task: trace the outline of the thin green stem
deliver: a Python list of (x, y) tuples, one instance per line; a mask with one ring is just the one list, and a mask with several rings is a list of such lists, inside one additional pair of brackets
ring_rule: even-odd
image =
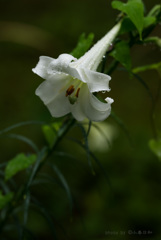
[(53, 145), (52, 149), (46, 147), (42, 149), (38, 156), (37, 161), (34, 166), (33, 170), (30, 175), (28, 180), (27, 183), (26, 182), (17, 193), (7, 211), (6, 216), (0, 224), (0, 232), (2, 231), (9, 217), (13, 212), (15, 208), (19, 203), (21, 200), (25, 199), (26, 196), (29, 191), (31, 185), (36, 176), (47, 160), (51, 155), (54, 151), (59, 143), (69, 130), (74, 124), (75, 123), (75, 119), (71, 118), (67, 118), (63, 125), (58, 132), (57, 138)]

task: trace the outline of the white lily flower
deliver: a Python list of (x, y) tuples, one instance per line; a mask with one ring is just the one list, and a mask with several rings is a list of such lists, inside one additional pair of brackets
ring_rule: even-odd
[(87, 52), (79, 59), (74, 58), (72, 55), (66, 54), (62, 54), (56, 59), (44, 56), (41, 56), (37, 65), (32, 71), (46, 80), (36, 89), (36, 95), (38, 95), (47, 107), (53, 117), (60, 117), (65, 115), (71, 112), (76, 120), (81, 121), (87, 118), (93, 121), (102, 121), (107, 118), (110, 114), (111, 110), (111, 104), (114, 100), (109, 97), (105, 99), (105, 103), (97, 99), (93, 94), (95, 92), (104, 91), (102, 92), (110, 91), (109, 84), (111, 77), (103, 73), (95, 72), (104, 55), (111, 43), (115, 38), (119, 31), (121, 24), (122, 23), (118, 23), (99, 41)]

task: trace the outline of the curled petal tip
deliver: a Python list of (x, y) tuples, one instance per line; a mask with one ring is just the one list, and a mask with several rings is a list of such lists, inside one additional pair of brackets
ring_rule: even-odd
[(107, 103), (112, 104), (114, 101), (114, 99), (107, 97), (105, 100)]

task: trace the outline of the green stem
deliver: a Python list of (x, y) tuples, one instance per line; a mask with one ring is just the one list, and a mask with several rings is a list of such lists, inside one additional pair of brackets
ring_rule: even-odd
[[(151, 98), (152, 104), (151, 116), (150, 117), (151, 125), (153, 133), (154, 138), (158, 138), (157, 127), (156, 129), (155, 118), (155, 113), (154, 113), (156, 101), (154, 101), (153, 97), (149, 89), (147, 89), (149, 94)], [(157, 20), (156, 23), (149, 27), (143, 31), (143, 40), (149, 36), (159, 22), (160, 21), (161, 11), (159, 11), (155, 16)], [(135, 35), (137, 36), (130, 35), (129, 46), (131, 48), (136, 44), (144, 44), (144, 41), (140, 41), (139, 34)], [(114, 59), (109, 66), (106, 72), (104, 72), (110, 76), (117, 67), (119, 63), (120, 62), (115, 59)]]
[(47, 160), (52, 154), (56, 148), (59, 143), (69, 130), (74, 124), (76, 120), (72, 117), (70, 119), (69, 117), (63, 125), (58, 132), (56, 142), (55, 140), (53, 146), (50, 150), (50, 148), (42, 149), (43, 153), (44, 151), (44, 156), (41, 158), (42, 157), (38, 157), (38, 162), (37, 166), (35, 163), (35, 170), (34, 168), (29, 178), (29, 179), (26, 186), (25, 187), (24, 192), (25, 194), (28, 190), (33, 181), (37, 174), (43, 166)]
[[(35, 164), (32, 172), (29, 177), (27, 184), (24, 184), (21, 188), (17, 193), (11, 205), (10, 205), (6, 214), (6, 216), (3, 220), (0, 225), (0, 232), (1, 232), (7, 221), (9, 217), (13, 212), (16, 206), (20, 204), (19, 203), (25, 196), (29, 191), (32, 183), (35, 178), (40, 170), (43, 166), (47, 160), (51, 155), (54, 151), (59, 143), (72, 126), (74, 125), (75, 121), (73, 118), (68, 118), (64, 125), (63, 126), (58, 133), (58, 135), (56, 140), (53, 145), (52, 149), (47, 148), (43, 148), (41, 151), (40, 157), (39, 155), (37, 161)], [(117, 60), (114, 60), (109, 67), (107, 71), (107, 74), (112, 74), (113, 72), (117, 67), (119, 63)], [(132, 47), (134, 44), (139, 42), (138, 37), (139, 36), (134, 36), (136, 37), (131, 38), (129, 42), (129, 46)], [(155, 26), (152, 26), (144, 31), (143, 36), (143, 38), (145, 38), (151, 33)], [(160, 16), (158, 13), (158, 20)], [(154, 122), (153, 120), (153, 124), (155, 125)]]
[(71, 116), (70, 118), (68, 118), (58, 132), (57, 138), (53, 145), (52, 149), (48, 148), (47, 147), (42, 149), (40, 153), (41, 153), (39, 157), (38, 155), (37, 161), (34, 166), (33, 170), (31, 173), (27, 182), (27, 184), (24, 184), (22, 188), (18, 191), (16, 195), (12, 201), (11, 205), (9, 207), (8, 211), (7, 211), (5, 219), (2, 220), (0, 224), (0, 232), (2, 231), (9, 217), (13, 212), (13, 211), (18, 204), (19, 206), (19, 202), (24, 199), (26, 195), (29, 191), (31, 185), (36, 176), (47, 160), (51, 155), (54, 151), (59, 143), (69, 130), (74, 124), (75, 122), (75, 118), (74, 120)]

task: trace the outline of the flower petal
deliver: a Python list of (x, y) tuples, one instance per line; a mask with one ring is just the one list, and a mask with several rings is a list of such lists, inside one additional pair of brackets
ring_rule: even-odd
[(43, 56), (42, 55), (39, 59), (39, 61), (35, 68), (32, 69), (33, 72), (41, 77), (45, 79), (49, 77), (48, 76), (47, 70), (49, 65), (54, 59), (49, 57)]
[(101, 39), (87, 52), (80, 58), (79, 57), (78, 61), (73, 64), (74, 66), (72, 67), (76, 67), (81, 66), (91, 70), (96, 70), (108, 48), (113, 41), (116, 37), (120, 30), (120, 29), (122, 22), (123, 21), (119, 21), (105, 36)]
[(84, 112), (88, 119), (92, 120), (93, 121), (102, 121), (104, 120), (110, 115), (111, 111), (111, 104), (113, 101), (114, 100), (110, 98), (106, 98), (107, 103), (104, 103), (98, 100), (92, 93), (88, 92), (88, 89), (86, 89), (86, 93), (85, 93), (83, 101), (82, 100), (82, 105)]
[(81, 100), (81, 94), (80, 92), (79, 97), (76, 102), (72, 105), (70, 105), (71, 109), (71, 112), (74, 118), (78, 121), (83, 121), (86, 117), (82, 109)]
[(63, 91), (58, 94), (57, 94), (55, 98), (47, 104), (46, 105), (50, 112), (53, 117), (61, 117), (69, 113), (70, 111), (70, 104), (68, 98), (65, 96), (64, 91)]
[(80, 71), (81, 69), (82, 77), (83, 81), (87, 83), (88, 87), (90, 92), (109, 91), (110, 91), (109, 84), (110, 79), (111, 81), (111, 77), (108, 75), (101, 73), (89, 70), (90, 69), (81, 68)]
[(66, 75), (67, 74), (59, 74), (57, 73), (46, 80), (47, 81), (42, 82), (36, 90), (36, 95), (39, 96), (44, 103), (44, 104), (48, 104), (51, 101), (62, 91), (63, 91), (65, 97), (65, 88), (69, 81), (70, 81), (71, 77)]
[(76, 78), (85, 83), (86, 83), (86, 78), (84, 76), (84, 70), (83, 72), (82, 68), (77, 68), (73, 67), (73, 64), (76, 62), (71, 62), (68, 67), (67, 69), (67, 73), (75, 78)]
[(55, 74), (56, 72), (58, 73), (62, 73), (71, 74), (68, 72), (68, 68), (70, 68), (69, 66), (71, 62), (76, 60), (78, 60), (71, 55), (69, 54), (61, 54), (57, 59), (53, 59), (50, 64), (47, 71), (48, 71), (49, 74)]

